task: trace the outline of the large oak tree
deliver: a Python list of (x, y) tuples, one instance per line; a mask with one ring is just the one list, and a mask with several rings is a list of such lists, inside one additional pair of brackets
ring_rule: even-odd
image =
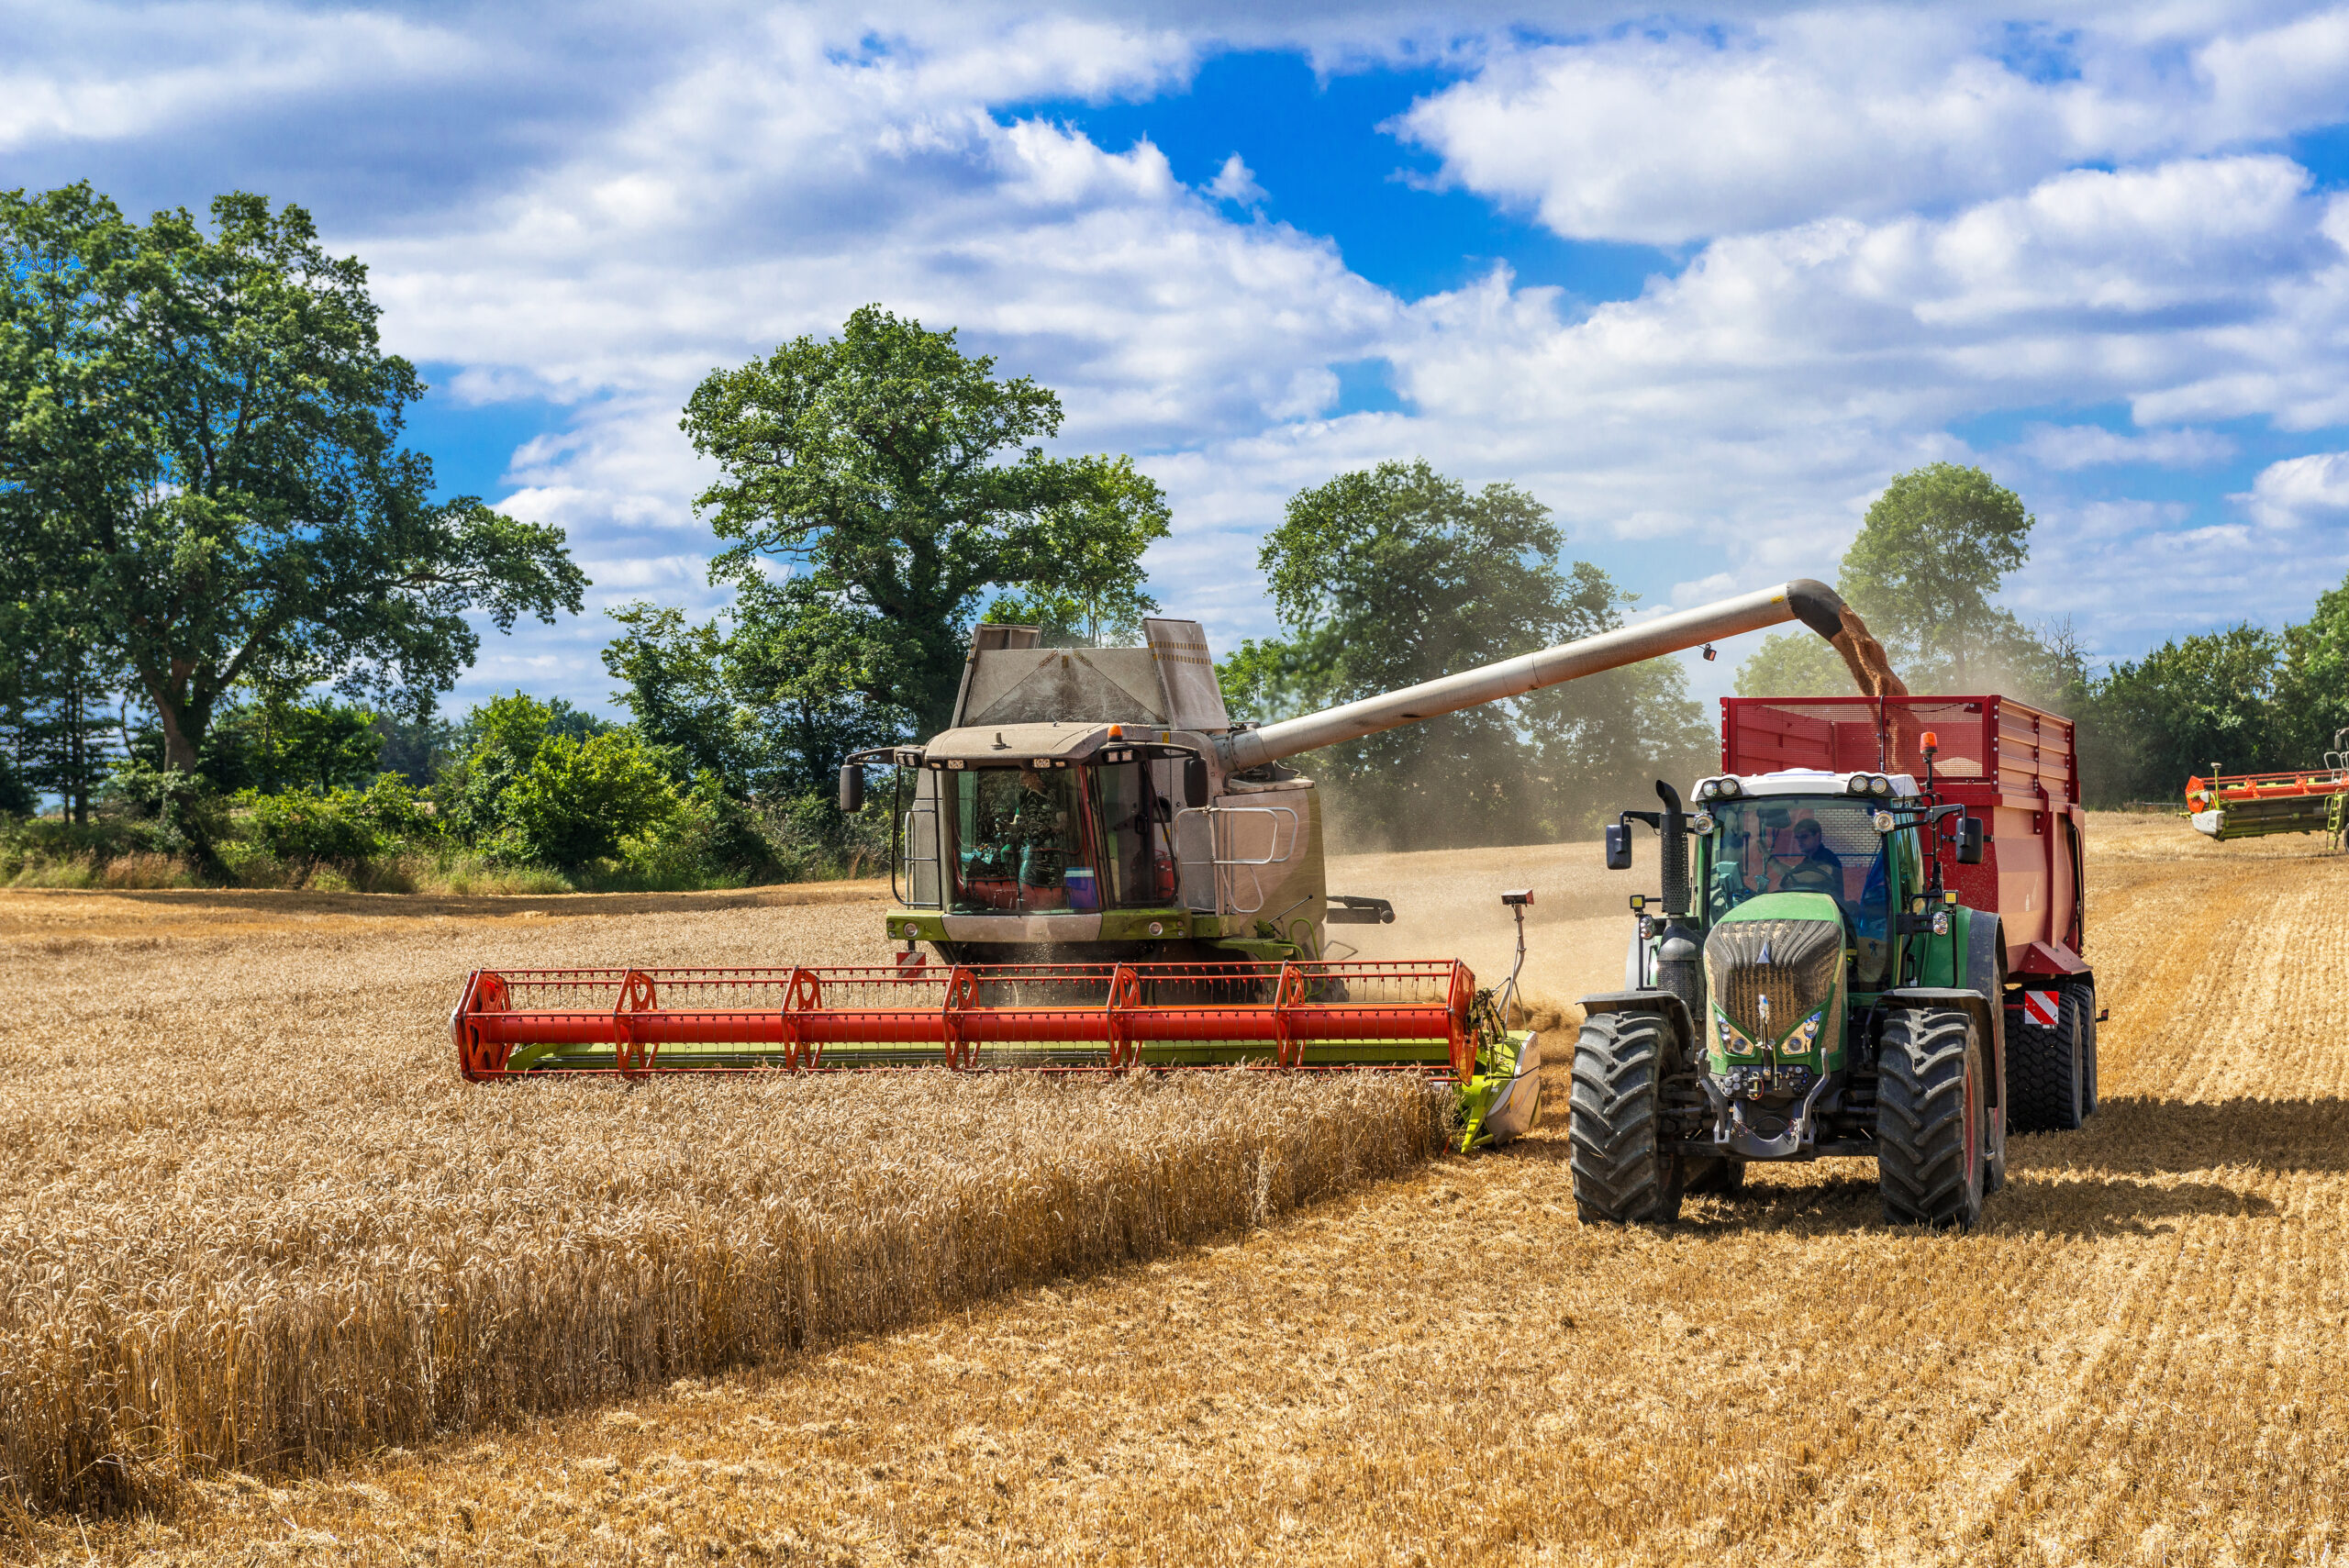
[(216, 706), (239, 681), (296, 687), (328, 680), (397, 709), (420, 710), (471, 662), (479, 644), (468, 611), (507, 629), (518, 615), (578, 611), (586, 579), (568, 557), (562, 530), (503, 517), (471, 496), (436, 502), (429, 459), (398, 446), (404, 408), (426, 390), (406, 360), (383, 352), (362, 264), (326, 253), (306, 211), (244, 193), (216, 199), (209, 230), (182, 208), (136, 226), (85, 183), (42, 194), (0, 193), (0, 583), (16, 602), (64, 592), (79, 598), (161, 724), (167, 765), (191, 771)]
[(1055, 395), (1026, 377), (997, 379), (991, 358), (964, 356), (954, 338), (871, 305), (854, 312), (837, 339), (801, 338), (738, 370), (713, 372), (690, 397), (682, 424), (699, 451), (718, 462), (723, 476), (698, 499), (720, 538), (735, 541), (712, 573), (747, 581), (761, 552), (785, 557), (803, 577), (807, 612), (824, 606), (836, 628), (854, 627), (856, 693), (877, 712), (903, 710), (926, 735), (948, 725), (964, 662), (969, 627), (988, 591), (1019, 593), (1074, 620), (1113, 625), (1141, 604), (1136, 562), (1149, 541), (1166, 533), (1166, 506), (1155, 484), (1122, 460), (1048, 458), (1041, 445), (1058, 432), (1063, 410)]

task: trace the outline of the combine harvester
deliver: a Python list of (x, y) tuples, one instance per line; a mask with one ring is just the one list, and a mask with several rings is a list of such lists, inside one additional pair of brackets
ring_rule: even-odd
[(1609, 833), (1608, 865), (1631, 865), (1632, 820), (1662, 835), (1661, 897), (1631, 896), (1636, 920), (1622, 992), (1588, 996), (1574, 1067), (1572, 1163), (1578, 1209), (1587, 1219), (1668, 1222), (1686, 1191), (1736, 1189), (1748, 1163), (1848, 1156), (1876, 1159), (1886, 1217), (1893, 1221), (1970, 1225), (2004, 1178), (2007, 1132), (2077, 1129), (2097, 1101), (2095, 978), (2084, 958), (2082, 829), (2072, 722), (1998, 696), (1911, 696), (1889, 681), (1873, 697), (1723, 700), (1722, 773), (1698, 782), (1691, 811), (1661, 782), (1662, 811), (1624, 812)]
[(1459, 1086), (1464, 1146), (1511, 1138), (1530, 1125), (1538, 1096), (1532, 1037), (1504, 1023), (1514, 980), (1488, 993), (1459, 962), (1349, 962), (1326, 954), (1325, 925), (1392, 920), (1384, 899), (1326, 895), (1320, 802), (1312, 781), (1280, 764), (1284, 758), (1798, 618), (1850, 652), (1854, 619), (1824, 584), (1802, 580), (1263, 728), (1230, 722), (1198, 625), (1152, 619), (1142, 649), (1046, 649), (1031, 628), (977, 627), (951, 728), (927, 742), (854, 753), (841, 772), (842, 809), (862, 807), (866, 765), (893, 766), (892, 908), (886, 935), (906, 945), (893, 965), (728, 969), (483, 970), (471, 974), (451, 1021), (463, 1076), (476, 1082), (543, 1074), (918, 1068), (1111, 1071), (1258, 1065), (1286, 1070), (1382, 1069), (1436, 1074)]
[(2295, 772), (2224, 775), (2214, 767), (2210, 777), (2192, 776), (2185, 788), (2190, 825), (2215, 840), (2225, 840), (2285, 833), (2322, 832), (2331, 846), (2341, 849), (2349, 831), (2349, 729), (2334, 736), (2334, 750), (2325, 754), (2323, 768)]

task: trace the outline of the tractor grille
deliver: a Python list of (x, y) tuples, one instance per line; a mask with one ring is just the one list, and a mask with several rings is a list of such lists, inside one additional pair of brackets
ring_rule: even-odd
[[(1757, 1042), (1776, 1039), (1828, 999), (1832, 991), (1842, 957), (1842, 929), (1839, 922), (1818, 920), (1754, 920), (1728, 922), (1714, 928), (1705, 945), (1711, 995), (1732, 1024)], [(1762, 997), (1768, 997), (1767, 1019), (1763, 1017)]]

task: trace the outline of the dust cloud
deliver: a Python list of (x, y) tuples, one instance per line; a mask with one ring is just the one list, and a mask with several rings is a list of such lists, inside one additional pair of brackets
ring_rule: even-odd
[(1458, 957), (1468, 964), (1481, 984), (1497, 984), (1508, 975), (1514, 954), (1516, 932), (1511, 912), (1499, 902), (1502, 892), (1531, 887), (1536, 895), (1526, 919), (1527, 957), (1521, 988), (1566, 1003), (1586, 993), (1620, 989), (1624, 952), (1633, 927), (1626, 900), (1632, 892), (1654, 893), (1655, 865), (1651, 840), (1640, 866), (1628, 873), (1609, 873), (1598, 840), (1551, 844), (1332, 856), (1328, 864), (1330, 893), (1386, 897), (1397, 911), (1394, 924), (1378, 926), (1332, 925), (1327, 929), (1331, 956), (1397, 960)]

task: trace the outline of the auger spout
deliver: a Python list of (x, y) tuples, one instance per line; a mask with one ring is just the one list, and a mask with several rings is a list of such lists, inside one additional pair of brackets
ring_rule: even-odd
[(1510, 697), (1797, 618), (1831, 642), (1845, 630), (1845, 606), (1834, 590), (1813, 579), (1798, 579), (1768, 588), (1314, 713), (1219, 737), (1216, 743), (1227, 769), (1236, 772), (1435, 717)]

